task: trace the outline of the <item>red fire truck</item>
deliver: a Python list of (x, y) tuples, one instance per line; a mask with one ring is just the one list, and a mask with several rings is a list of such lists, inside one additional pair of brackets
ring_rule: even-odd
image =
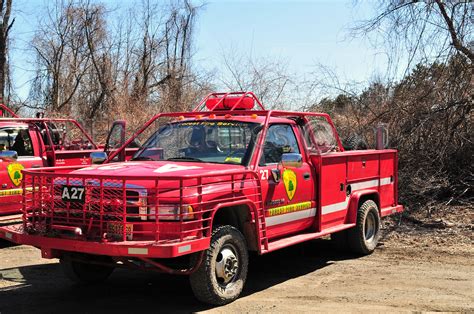
[[(44, 258), (59, 258), (67, 275), (75, 281), (90, 283), (105, 280), (117, 266), (189, 275), (192, 290), (199, 300), (212, 304), (224, 304), (235, 300), (241, 292), (247, 278), (248, 250), (264, 254), (295, 244), (329, 235), (352, 251), (369, 255), (375, 248), (380, 236), (380, 218), (404, 210), (397, 202), (397, 151), (390, 149), (345, 151), (329, 116), (322, 113), (276, 111), (266, 110), (254, 94), (249, 92), (211, 93), (191, 112), (158, 114), (101, 164), (79, 169), (56, 167), (24, 170), (23, 184), (26, 188), (23, 197), (23, 224), (1, 229), (0, 236), (40, 248)], [(127, 146), (143, 134), (150, 135), (129, 162), (120, 156)], [(103, 161), (107, 156), (101, 155), (95, 161)]]
[[(0, 225), (15, 220), (17, 216), (5, 216), (21, 212), (22, 187), (21, 185), (23, 176), (22, 170), (28, 168), (38, 168), (60, 166), (86, 166), (91, 164), (90, 153), (104, 151), (104, 147), (100, 147), (93, 141), (91, 137), (76, 120), (70, 119), (46, 118), (40, 113), (37, 118), (21, 118), (5, 105), (0, 103)], [(120, 125), (120, 130), (124, 129), (124, 121), (116, 121), (113, 125), (114, 134), (118, 133), (116, 125)], [(130, 149), (126, 153), (130, 156)]]
[(21, 211), (21, 203), (22, 193), (21, 184), (23, 175), (22, 170), (26, 168), (37, 168), (50, 166), (79, 165), (84, 166), (90, 164), (89, 156), (92, 151), (99, 151), (98, 147), (77, 121), (70, 119), (28, 118), (21, 118), (4, 105), (0, 105), (0, 195), (0, 215), (11, 214)]

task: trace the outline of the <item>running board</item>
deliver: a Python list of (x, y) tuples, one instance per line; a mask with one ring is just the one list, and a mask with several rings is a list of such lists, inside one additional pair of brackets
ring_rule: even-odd
[(296, 244), (315, 239), (340, 231), (353, 227), (357, 224), (346, 224), (340, 225), (326, 229), (320, 232), (299, 234), (273, 241), (269, 241), (268, 246), (268, 250), (262, 250), (262, 254), (268, 253), (276, 250)]

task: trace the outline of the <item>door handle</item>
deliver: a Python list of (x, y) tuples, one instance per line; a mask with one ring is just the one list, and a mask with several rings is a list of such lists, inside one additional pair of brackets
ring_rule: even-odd
[(308, 172), (304, 173), (303, 176), (304, 180), (309, 180), (311, 177), (310, 173)]

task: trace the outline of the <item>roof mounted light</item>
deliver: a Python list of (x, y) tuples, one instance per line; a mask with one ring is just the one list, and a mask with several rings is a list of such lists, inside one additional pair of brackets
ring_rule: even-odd
[(222, 98), (220, 97), (207, 99), (206, 103), (206, 107), (210, 110), (251, 110), (254, 108), (255, 102), (254, 98), (247, 96), (243, 97), (228, 97)]

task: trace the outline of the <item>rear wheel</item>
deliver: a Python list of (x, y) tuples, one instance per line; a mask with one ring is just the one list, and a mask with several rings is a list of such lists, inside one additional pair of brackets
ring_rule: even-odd
[(356, 253), (367, 255), (372, 253), (375, 249), (378, 243), (380, 236), (380, 218), (377, 204), (371, 200), (367, 200), (360, 206), (358, 210), (356, 227), (348, 230), (348, 242), (350, 249)]
[(68, 258), (62, 258), (60, 262), (64, 272), (68, 278), (77, 283), (88, 284), (98, 283), (104, 281), (110, 276), (114, 269), (113, 267), (105, 266), (106, 265), (91, 264), (75, 261)]
[(213, 231), (210, 248), (206, 251), (201, 265), (196, 272), (190, 275), (190, 281), (192, 289), (197, 299), (203, 302), (216, 305), (222, 305), (233, 301), (238, 298), (242, 290), (246, 280), (248, 267), (248, 253), (245, 238), (238, 229), (227, 225), (218, 227)]

